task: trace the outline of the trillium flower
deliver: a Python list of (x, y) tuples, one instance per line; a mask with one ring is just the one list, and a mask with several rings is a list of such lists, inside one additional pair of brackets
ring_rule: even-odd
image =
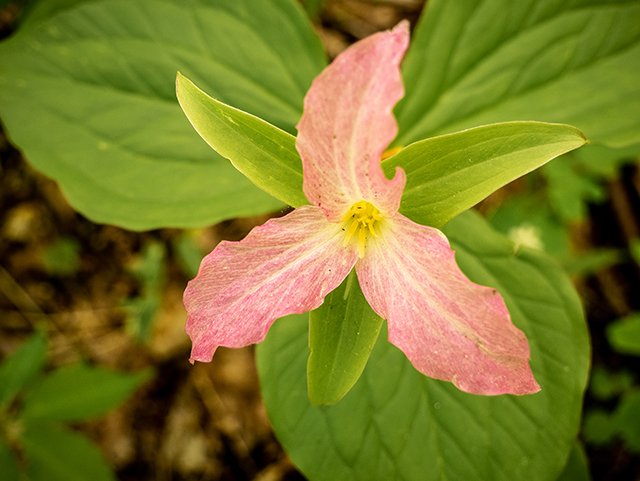
[(399, 166), (393, 179), (386, 179), (379, 160), (399, 129), (391, 110), (404, 94), (399, 65), (410, 41), (408, 23), (404, 21), (391, 31), (377, 33), (355, 44), (336, 58), (314, 81), (304, 100), (304, 113), (298, 125), (296, 147), (302, 159), (304, 176), (303, 191), (311, 205), (305, 205), (253, 229), (241, 242), (222, 242), (203, 260), (197, 277), (190, 282), (183, 297), (188, 316), (186, 329), (193, 343), (191, 360), (210, 361), (218, 346), (241, 347), (263, 341), (272, 322), (283, 316), (318, 309), (327, 294), (339, 286), (354, 267), (363, 293), (373, 310), (388, 323), (389, 341), (402, 350), (418, 371), (430, 377), (453, 382), (460, 389), (474, 394), (531, 393), (540, 390), (529, 368), (530, 349), (524, 334), (512, 324), (504, 302), (497, 290), (471, 283), (458, 267), (446, 236), (434, 228), (417, 224), (398, 212), (407, 176)]

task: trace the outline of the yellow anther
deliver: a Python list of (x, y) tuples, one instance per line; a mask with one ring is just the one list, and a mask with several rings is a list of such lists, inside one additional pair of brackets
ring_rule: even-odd
[(360, 201), (353, 205), (342, 218), (343, 222), (351, 218), (353, 219), (345, 237), (343, 244), (346, 247), (358, 229), (358, 249), (359, 257), (363, 259), (366, 241), (368, 231), (375, 237), (379, 237), (375, 227), (376, 222), (380, 221), (383, 217), (377, 208), (370, 203), (365, 201)]

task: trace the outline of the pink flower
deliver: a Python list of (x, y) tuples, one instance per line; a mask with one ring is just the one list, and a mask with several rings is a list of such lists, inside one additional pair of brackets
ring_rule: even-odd
[(240, 242), (222, 242), (203, 260), (198, 276), (190, 282), (183, 297), (188, 316), (186, 329), (193, 342), (191, 360), (210, 361), (217, 346), (240, 347), (263, 341), (274, 320), (285, 315), (307, 312), (321, 306), (326, 295), (339, 285), (354, 267), (365, 298), (377, 314), (388, 321), (389, 340), (403, 351), (418, 371), (430, 377), (453, 382), (460, 389), (475, 394), (532, 393), (540, 389), (529, 368), (530, 351), (525, 335), (511, 323), (505, 304), (496, 290), (471, 283), (458, 268), (446, 237), (436, 229), (414, 223), (398, 212), (406, 178), (403, 169), (397, 168), (394, 179), (388, 181), (380, 166), (381, 155), (397, 133), (397, 125), (391, 110), (404, 93), (399, 66), (409, 42), (408, 22), (403, 22), (391, 31), (377, 33), (355, 44), (340, 55), (314, 81), (304, 101), (304, 113), (299, 124), (296, 145), (303, 161), (304, 193), (312, 205), (304, 205), (285, 216), (256, 227)]

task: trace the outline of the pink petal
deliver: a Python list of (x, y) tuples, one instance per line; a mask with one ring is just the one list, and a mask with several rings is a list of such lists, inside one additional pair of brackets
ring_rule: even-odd
[(273, 219), (254, 229), (240, 242), (222, 242), (202, 262), (198, 276), (189, 283), (184, 295), (184, 302), (188, 315), (186, 330), (193, 343), (191, 360), (210, 361), (217, 346), (238, 347), (261, 342), (275, 319), (289, 314), (306, 312), (321, 305), (326, 295), (338, 286), (351, 270), (358, 258), (357, 246), (343, 248), (344, 232), (341, 224), (328, 223), (322, 210), (314, 206), (302, 206), (284, 217)]
[(499, 293), (493, 289), (477, 285), (468, 280), (455, 263), (454, 255), (445, 236), (436, 229), (416, 224), (402, 215), (398, 214), (380, 225), (379, 238), (369, 237), (365, 257), (356, 266), (357, 275), (365, 297), (376, 312), (388, 321), (390, 341), (402, 350), (417, 369), (427, 376), (452, 382), (461, 390), (476, 394), (490, 395), (507, 393), (524, 394), (537, 392), (540, 388), (533, 377), (529, 364), (530, 351), (525, 335), (511, 323), (507, 309)]
[(393, 216), (398, 209), (406, 178), (403, 169), (397, 169), (395, 178), (391, 181), (386, 178), (380, 166), (380, 159), (385, 149), (397, 134), (397, 124), (392, 112), (393, 107), (404, 94), (399, 65), (409, 43), (409, 23), (403, 20), (394, 30), (377, 33), (354, 44), (335, 59), (314, 81), (305, 98), (303, 115), (298, 127), (296, 146), (302, 158), (304, 174), (303, 192), (311, 203), (322, 208), (330, 221), (338, 222), (354, 203), (365, 200), (377, 207), (385, 217)]

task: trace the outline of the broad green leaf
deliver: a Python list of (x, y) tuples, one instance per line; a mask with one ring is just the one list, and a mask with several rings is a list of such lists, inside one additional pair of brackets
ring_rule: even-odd
[(340, 286), (325, 297), (324, 303), (317, 309), (310, 313), (309, 344), (311, 351), (307, 367), (309, 397), (312, 404), (317, 405), (336, 403), (348, 392), (360, 376), (378, 337), (383, 320), (372, 310), (361, 291), (354, 269)]
[(590, 481), (591, 477), (589, 471), (588, 460), (584, 449), (580, 442), (576, 441), (571, 451), (569, 458), (565, 467), (557, 481)]
[(621, 353), (640, 356), (640, 314), (633, 314), (625, 318), (615, 321), (608, 325), (606, 332), (609, 342), (615, 350)]
[(38, 330), (9, 357), (0, 364), (0, 407), (4, 407), (8, 405), (19, 391), (37, 376), (41, 371), (46, 360), (47, 343), (45, 330)]
[(279, 129), (259, 118), (222, 103), (210, 97), (199, 89), (188, 79), (178, 73), (177, 82), (177, 96), (182, 108), (194, 127), (206, 142), (221, 155), (230, 160), (235, 167), (261, 188), (283, 202), (295, 207), (308, 203), (302, 191), (302, 163), (295, 146), (295, 137)]
[(581, 146), (586, 142), (584, 135), (572, 126), (532, 122), (513, 122), (490, 125), (416, 142), (383, 162), (383, 168), (389, 176), (397, 165), (402, 167), (407, 175), (407, 183), (403, 193), (400, 211), (415, 222), (440, 228), (452, 218), (471, 207), (507, 183), (535, 169), (557, 156)]
[(420, 139), (489, 123), (517, 120), (533, 120), (571, 124), (582, 130), (591, 141), (618, 147), (640, 142), (640, 2), (636, 0), (579, 0), (568, 2), (553, 0), (430, 0), (415, 32), (403, 65), (406, 96), (396, 110), (401, 132), (396, 141), (401, 146)]
[(45, 21), (65, 10), (70, 9), (79, 5), (93, 0), (49, 0), (45, 1), (37, 0), (25, 0), (26, 4), (24, 8), (21, 12), (21, 16), (19, 26), (21, 30), (27, 29), (41, 21)]
[(305, 361), (308, 354), (306, 316), (293, 316), (275, 321), (264, 343), (258, 346), (258, 363), (265, 403), (276, 434), (293, 460), (310, 481), (345, 479), (388, 480), (555, 480), (562, 470), (577, 433), (589, 362), (588, 335), (579, 300), (567, 277), (545, 255), (526, 249), (513, 253), (513, 244), (493, 231), (470, 211), (451, 221), (445, 230), (457, 252), (456, 258), (463, 271), (475, 282), (495, 287), (502, 293), (515, 325), (526, 333), (531, 349), (531, 368), (542, 389), (538, 394), (518, 397), (507, 395), (488, 397), (471, 395), (457, 390), (452, 384), (427, 378), (416, 371), (399, 350), (383, 339), (379, 339), (360, 379), (338, 404), (313, 407), (307, 398)]
[(29, 423), (22, 437), (22, 442), (26, 459), (28, 477), (30, 481), (116, 481), (116, 477), (99, 450), (84, 436), (66, 429), (45, 423)]
[(24, 407), (21, 413), (21, 418), (26, 420), (39, 419), (66, 421), (76, 421), (97, 417), (116, 407), (127, 399), (140, 385), (149, 380), (152, 376), (150, 371), (146, 370), (131, 374), (118, 372), (80, 364), (75, 364), (58, 369), (51, 373), (38, 385), (31, 390), (25, 400)]
[(300, 6), (292, 0), (191, 0), (97, 0), (89, 2), (56, 2), (49, 15), (38, 16), (15, 35), (0, 45), (0, 114), (11, 139), (34, 166), (59, 182), (73, 206), (93, 220), (141, 230), (164, 226), (190, 227), (203, 225), (238, 216), (250, 216), (279, 209), (284, 204), (261, 191), (201, 140), (181, 111), (175, 99), (175, 77), (178, 70), (221, 101), (255, 114), (292, 133), (301, 113), (303, 97), (310, 84), (326, 63), (322, 48)]
[(18, 461), (6, 442), (3, 436), (0, 436), (0, 471), (2, 474), (2, 481), (20, 481), (20, 470)]

